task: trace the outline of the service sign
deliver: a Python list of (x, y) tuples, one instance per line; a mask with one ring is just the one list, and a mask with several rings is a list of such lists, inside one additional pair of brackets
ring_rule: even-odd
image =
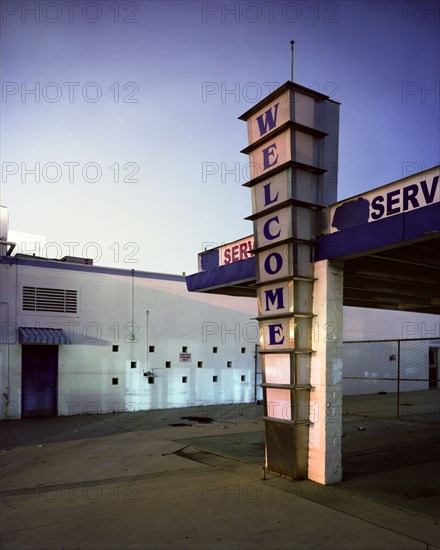
[(236, 241), (208, 249), (203, 252), (199, 253), (198, 257), (199, 271), (204, 271), (216, 268), (220, 266), (226, 265), (252, 257), (252, 251), (254, 248), (254, 236), (252, 235)]
[(253, 255), (252, 251), (254, 247), (254, 237), (253, 235), (242, 239), (219, 247), (219, 265), (225, 265), (249, 258)]
[(399, 214), (440, 202), (440, 187), (439, 182), (440, 168), (438, 167), (424, 173), (409, 177), (373, 190), (369, 192), (335, 204), (330, 208), (331, 232), (349, 229), (353, 227), (373, 222)]

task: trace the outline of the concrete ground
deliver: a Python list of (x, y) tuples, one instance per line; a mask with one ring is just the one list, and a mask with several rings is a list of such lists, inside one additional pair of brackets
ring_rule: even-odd
[(440, 423), (440, 389), (428, 389), (430, 390), (407, 391), (398, 393), (386, 392), (358, 395), (343, 395), (343, 411), (350, 415), (357, 415), (380, 418), (398, 418), (405, 421), (423, 422)]
[(322, 486), (310, 481), (292, 481), (264, 472), (264, 437), (261, 408), (254, 404), (248, 404), (53, 418), (0, 422), (1, 509), (0, 514), (0, 549), (187, 549), (300, 549), (305, 548), (346, 549), (417, 549), (440, 548), (440, 426), (344, 416), (343, 460), (344, 480), (335, 486)]

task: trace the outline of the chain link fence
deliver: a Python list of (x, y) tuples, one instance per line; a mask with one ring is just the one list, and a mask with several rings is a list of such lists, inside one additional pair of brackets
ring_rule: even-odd
[(342, 381), (343, 399), (343, 414), (395, 419), (406, 421), (440, 423), (440, 337), (436, 339), (429, 338), (415, 339), (349, 341), (343, 342), (343, 377)]

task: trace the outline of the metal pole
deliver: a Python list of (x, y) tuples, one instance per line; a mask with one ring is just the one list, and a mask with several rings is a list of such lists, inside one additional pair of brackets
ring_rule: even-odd
[(290, 42), (291, 46), (291, 80), (293, 83), (294, 79), (294, 42), (293, 40)]
[(399, 339), (397, 342), (398, 345), (397, 350), (397, 419), (401, 418), (400, 417), (400, 345), (401, 341)]
[(257, 377), (258, 353), (258, 346), (259, 345), (255, 344), (255, 352), (254, 371), (254, 401), (256, 404), (257, 400)]
[(146, 312), (146, 344), (145, 348), (146, 358), (146, 363), (145, 367), (147, 372), (149, 371), (149, 310), (145, 310)]

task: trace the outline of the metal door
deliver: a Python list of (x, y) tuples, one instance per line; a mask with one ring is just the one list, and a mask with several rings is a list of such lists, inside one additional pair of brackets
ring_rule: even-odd
[(58, 363), (58, 346), (52, 345), (22, 345), (22, 417), (56, 416), (57, 412), (57, 385)]
[(429, 348), (429, 388), (438, 389), (438, 352), (439, 348)]

